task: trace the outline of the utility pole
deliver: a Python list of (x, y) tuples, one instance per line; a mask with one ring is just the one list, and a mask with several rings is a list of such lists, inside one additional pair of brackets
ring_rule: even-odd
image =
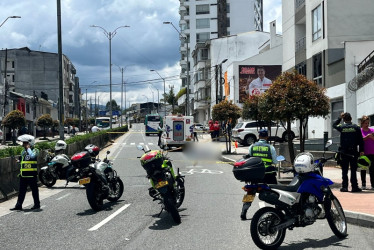
[[(5, 58), (4, 75), (4, 96), (3, 113), (3, 119), (4, 119), (7, 113), (6, 112), (6, 108), (8, 103), (7, 96), (8, 85), (7, 78), (7, 48), (5, 51)], [(6, 128), (4, 125), (2, 130), (3, 132), (3, 139), (2, 144), (5, 145), (6, 143)]]
[(63, 65), (62, 52), (62, 44), (61, 17), (61, 0), (57, 0), (57, 14), (58, 34), (58, 48), (59, 68), (59, 131), (60, 139), (64, 141), (64, 129), (63, 125), (64, 121), (64, 117), (63, 98), (63, 74), (62, 69)]
[(37, 96), (36, 95), (35, 91), (33, 91), (33, 135), (36, 139), (36, 104), (38, 100)]
[(215, 85), (216, 99), (216, 104), (218, 104), (218, 65), (213, 66), (215, 67), (215, 84), (216, 86)]

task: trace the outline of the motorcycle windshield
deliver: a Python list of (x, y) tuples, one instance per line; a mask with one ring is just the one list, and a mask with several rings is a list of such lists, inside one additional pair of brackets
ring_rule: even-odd
[(100, 172), (104, 172), (107, 167), (108, 169), (108, 164), (107, 164), (103, 162), (98, 162), (100, 163), (97, 163), (94, 165), (96, 169), (100, 171)]

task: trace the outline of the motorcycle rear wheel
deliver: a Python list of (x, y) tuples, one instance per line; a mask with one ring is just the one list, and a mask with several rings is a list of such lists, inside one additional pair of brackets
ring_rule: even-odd
[(95, 182), (90, 182), (86, 187), (86, 195), (89, 203), (92, 209), (96, 211), (100, 211), (102, 209), (103, 205), (103, 200), (101, 194), (100, 196), (100, 191), (99, 189), (101, 188), (99, 184)]
[(179, 208), (182, 204), (184, 200), (185, 194), (185, 188), (183, 179), (179, 178), (178, 180), (177, 178), (177, 183), (176, 187), (177, 191), (176, 198), (176, 207)]
[(111, 190), (107, 199), (112, 202), (114, 202), (118, 200), (122, 195), (124, 190), (124, 185), (122, 181), (118, 176), (116, 179), (115, 186), (115, 190), (112, 191)]
[(252, 239), (256, 245), (258, 247), (262, 249), (276, 249), (282, 244), (285, 237), (286, 232), (286, 228), (275, 231), (271, 229), (274, 226), (281, 224), (283, 221), (284, 216), (282, 212), (272, 207), (264, 207), (257, 211), (252, 218), (250, 230)]
[(334, 196), (330, 198), (326, 198), (325, 201), (324, 205), (326, 214), (326, 218), (331, 229), (336, 236), (341, 239), (346, 238), (348, 234), (347, 231), (347, 224), (345, 215), (339, 200), (335, 197)]
[(171, 215), (175, 223), (180, 224), (181, 222), (181, 218), (178, 209), (177, 210), (175, 199), (169, 196), (170, 195), (166, 195), (162, 198), (164, 198), (164, 203), (166, 211)]
[(46, 170), (44, 169), (39, 171), (39, 179), (42, 184), (48, 187), (53, 187), (57, 180)]

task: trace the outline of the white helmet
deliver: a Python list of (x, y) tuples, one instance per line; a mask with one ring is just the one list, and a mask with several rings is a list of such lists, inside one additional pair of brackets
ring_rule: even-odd
[(306, 173), (314, 171), (315, 166), (314, 165), (314, 159), (313, 155), (307, 152), (303, 152), (303, 153), (298, 154), (295, 159), (294, 164), (295, 171), (298, 173)]
[(65, 150), (67, 146), (67, 144), (62, 140), (58, 140), (56, 143), (55, 147), (55, 151), (61, 150)]
[(19, 141), (24, 142), (28, 142), (31, 147), (33, 147), (35, 144), (35, 140), (34, 136), (27, 134), (25, 134), (20, 136), (16, 139)]

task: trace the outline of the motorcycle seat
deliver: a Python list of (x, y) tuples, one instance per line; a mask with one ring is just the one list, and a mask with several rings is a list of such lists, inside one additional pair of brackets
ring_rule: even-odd
[(299, 187), (301, 182), (299, 178), (295, 177), (288, 185), (270, 184), (268, 184), (270, 188), (275, 189), (281, 190), (289, 192), (297, 192), (297, 191)]

